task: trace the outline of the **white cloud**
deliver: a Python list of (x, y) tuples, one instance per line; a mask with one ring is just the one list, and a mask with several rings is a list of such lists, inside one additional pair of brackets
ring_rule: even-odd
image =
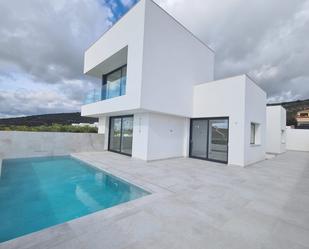
[(111, 24), (110, 20), (112, 13), (108, 7), (96, 0), (55, 0), (51, 1), (35, 0), (20, 1), (16, 0), (0, 1), (0, 117), (25, 115), (41, 113), (62, 112), (79, 110), (85, 93), (98, 82), (83, 75), (83, 56), (85, 49), (93, 43)]
[(100, 82), (99, 78), (97, 83), (93, 81), (89, 81), (85, 79), (75, 80), (63, 80), (61, 83), (52, 85), (44, 83), (33, 82), (22, 74), (16, 74), (8, 76), (0, 76), (0, 117), (20, 116), (36, 114), (52, 113), (61, 112), (80, 111), (80, 107), (90, 92), (92, 93), (94, 88), (99, 88)]
[(249, 2), (242, 0), (194, 0), (190, 1), (180, 0), (157, 0), (158, 3), (199, 37), (216, 50), (216, 79), (238, 74), (249, 73), (268, 94), (270, 99), (286, 99), (309, 98), (309, 71), (306, 67), (309, 63), (309, 48), (307, 44), (309, 39), (309, 2), (305, 0), (284, 1), (280, 0), (253, 0)]
[(61, 0), (46, 1), (40, 0), (29, 0), (25, 1), (13, 0), (8, 1), (2, 1), (0, 7), (0, 59), (1, 71), (8, 72), (12, 70), (17, 70), (33, 77), (33, 80), (41, 82), (56, 83), (65, 79), (78, 79), (82, 76), (83, 54), (85, 49), (110, 25), (109, 18), (111, 14), (109, 9), (95, 0), (73, 0), (69, 1)]
[(133, 0), (121, 0), (121, 3), (126, 7), (130, 7), (136, 2)]
[[(112, 6), (116, 6), (116, 2), (111, 1), (107, 7), (103, 0), (55, 0), (51, 1), (37, 0), (20, 1), (16, 0), (0, 1), (0, 116), (5, 116), (70, 111), (79, 110), (85, 93), (95, 86), (100, 84), (100, 79), (96, 80), (83, 76), (83, 51), (96, 40), (111, 24), (110, 20), (115, 18), (112, 11)], [(220, 78), (243, 73), (248, 73), (267, 91), (270, 101), (287, 100), (302, 98), (309, 98), (309, 48), (307, 44), (309, 39), (309, 2), (305, 0), (284, 1), (280, 0), (253, 0), (249, 2), (244, 0), (155, 0), (159, 4), (200, 38), (216, 50), (216, 78)], [(135, 0), (120, 0), (125, 7), (131, 7)]]
[(49, 113), (68, 112), (75, 111), (77, 105), (80, 105), (80, 102), (69, 99), (58, 91), (50, 90), (34, 90), (21, 89), (14, 91), (0, 91), (0, 116), (5, 117), (11, 116), (15, 116), (30, 115), (36, 113)]

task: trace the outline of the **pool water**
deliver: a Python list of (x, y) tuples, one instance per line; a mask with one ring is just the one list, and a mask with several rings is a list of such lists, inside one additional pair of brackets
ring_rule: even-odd
[(52, 157), (21, 159), (3, 160), (2, 169), (0, 177), (0, 242), (6, 241), (29, 233), (61, 223), (104, 209), (148, 195), (149, 193), (137, 187), (71, 157), (67, 156), (65, 157)]

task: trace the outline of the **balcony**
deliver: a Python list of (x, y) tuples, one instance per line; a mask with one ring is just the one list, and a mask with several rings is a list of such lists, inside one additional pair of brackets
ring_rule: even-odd
[(102, 86), (103, 87), (94, 89), (85, 95), (84, 104), (88, 104), (117, 97), (122, 96), (126, 94), (126, 66), (124, 66), (108, 74), (102, 76), (103, 80)]
[(117, 83), (110, 85), (103, 85), (102, 88), (95, 88), (86, 94), (84, 100), (84, 104), (89, 104), (117, 97), (125, 95), (126, 87), (126, 86), (125, 82), (121, 82), (120, 84), (115, 84)]

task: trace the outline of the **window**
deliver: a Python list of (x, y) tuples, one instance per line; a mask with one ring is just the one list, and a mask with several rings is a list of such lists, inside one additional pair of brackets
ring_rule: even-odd
[(108, 99), (124, 95), (126, 94), (126, 76), (127, 66), (124, 66), (108, 74), (104, 75), (103, 76), (102, 96), (102, 100)]
[(133, 116), (129, 115), (130, 116), (124, 116), (110, 117), (109, 137), (109, 141), (108, 148), (111, 151), (127, 155), (131, 155), (132, 154), (132, 150), (133, 128)]
[(251, 122), (250, 129), (250, 144), (253, 145), (260, 145), (261, 143), (261, 125), (258, 123)]
[(251, 133), (250, 140), (250, 144), (255, 144), (256, 142), (256, 138), (255, 140), (256, 136), (256, 124), (252, 123), (251, 124)]
[(281, 132), (281, 143), (284, 144), (287, 142), (285, 141), (286, 139), (286, 133), (285, 129), (282, 129)]
[(227, 163), (228, 159), (228, 147), (229, 125), (229, 121), (228, 117), (219, 117), (215, 118), (197, 118), (191, 119), (190, 124), (190, 143), (189, 156), (195, 158), (219, 162)]

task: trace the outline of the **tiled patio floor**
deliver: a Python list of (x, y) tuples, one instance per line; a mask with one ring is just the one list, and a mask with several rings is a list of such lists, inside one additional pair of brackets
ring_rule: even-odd
[(272, 159), (244, 168), (185, 158), (165, 160), (147, 163), (124, 156), (107, 152), (97, 153), (81, 153), (73, 155), (80, 159), (90, 163), (115, 175), (123, 178), (152, 192), (152, 195), (105, 210), (44, 230), (1, 244), (0, 248), (78, 248), (93, 249), (99, 248), (114, 249), (125, 249), (129, 248), (150, 249), (156, 248), (165, 249), (200, 249), (258, 249), (300, 249), (309, 248), (309, 153), (291, 151)]

